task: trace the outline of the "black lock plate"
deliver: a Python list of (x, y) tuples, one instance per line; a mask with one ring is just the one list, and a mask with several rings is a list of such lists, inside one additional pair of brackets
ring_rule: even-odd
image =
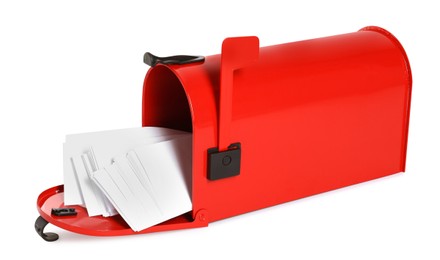
[(228, 150), (219, 152), (218, 148), (214, 148), (208, 149), (208, 180), (216, 180), (225, 178), (240, 175), (241, 153), (241, 147), (240, 143), (234, 143), (229, 146)]

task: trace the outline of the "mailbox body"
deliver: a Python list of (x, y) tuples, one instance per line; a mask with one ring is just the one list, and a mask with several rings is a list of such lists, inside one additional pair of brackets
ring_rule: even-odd
[(145, 80), (143, 98), (143, 126), (158, 126), (169, 127), (193, 132), (193, 179), (192, 184), (193, 218), (201, 209), (207, 221), (213, 221), (392, 174), (404, 171), (408, 128), (411, 87), (411, 74), (408, 60), (402, 46), (389, 32), (377, 27), (367, 27), (358, 32), (335, 36), (260, 48), (258, 60), (233, 72), (232, 92), (229, 137), (231, 143), (241, 142), (241, 170), (238, 176), (212, 181), (207, 178), (208, 149), (219, 146), (219, 115), (223, 108), (220, 101), (222, 63), (221, 55), (210, 56), (202, 63), (183, 65), (158, 65), (150, 69)]
[[(102, 236), (126, 235), (205, 226), (210, 222), (312, 195), (404, 171), (405, 165), (412, 80), (409, 62), (404, 50), (395, 37), (383, 29), (376, 27), (366, 27), (359, 32), (259, 48), (257, 38), (227, 39), (223, 42), (222, 55), (207, 56), (204, 62), (182, 65), (156, 65), (148, 71), (144, 83), (142, 109), (142, 126), (161, 126), (193, 132), (192, 193), (193, 211), (137, 233), (128, 227), (120, 216), (110, 217), (88, 217), (86, 210), (79, 206), (74, 206), (77, 212), (75, 217), (64, 218), (51, 215), (51, 209), (64, 206), (62, 185), (51, 188), (41, 193), (37, 200), (37, 209), (43, 219), (64, 229), (83, 234)], [(215, 148), (223, 152), (231, 143), (239, 143), (241, 148), (240, 172), (236, 176), (215, 180), (208, 179), (208, 150)], [(252, 61), (237, 65), (241, 55), (248, 56)]]

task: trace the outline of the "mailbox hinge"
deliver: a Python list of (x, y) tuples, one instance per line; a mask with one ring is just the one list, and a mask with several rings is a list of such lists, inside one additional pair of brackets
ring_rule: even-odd
[(240, 175), (241, 153), (241, 143), (234, 143), (228, 146), (228, 150), (221, 151), (217, 148), (212, 148), (208, 149), (208, 180), (216, 180), (234, 176)]

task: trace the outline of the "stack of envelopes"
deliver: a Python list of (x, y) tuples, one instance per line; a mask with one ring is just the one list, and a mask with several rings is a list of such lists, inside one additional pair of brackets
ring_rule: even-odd
[(64, 205), (81, 205), (86, 207), (89, 216), (112, 216), (119, 213), (131, 228), (135, 231), (139, 231), (187, 212), (191, 210), (192, 138), (190, 133), (165, 128), (153, 127), (137, 128), (68, 135), (64, 144)]

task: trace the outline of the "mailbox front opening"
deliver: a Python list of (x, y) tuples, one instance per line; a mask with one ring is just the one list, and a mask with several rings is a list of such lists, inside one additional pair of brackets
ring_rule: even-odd
[[(193, 130), (191, 112), (188, 100), (184, 89), (181, 82), (171, 69), (165, 66), (158, 65), (150, 69), (147, 75), (144, 85), (142, 107), (142, 126), (150, 126), (165, 127), (190, 132)], [(192, 221), (192, 217), (193, 211), (169, 221), (159, 225), (173, 224)], [(185, 176), (188, 189), (192, 194), (192, 174)]]
[[(38, 198), (37, 202), (37, 206), (40, 216), (36, 222), (35, 227), (40, 236), (47, 241), (55, 241), (59, 236), (50, 236), (44, 232), (44, 228), (49, 222), (63, 229), (82, 234), (100, 236), (108, 236), (127, 235), (179, 229), (207, 226), (206, 221), (200, 221), (201, 217), (193, 218), (193, 210), (185, 214), (176, 217), (159, 224), (138, 232), (132, 230), (119, 215), (111, 217), (103, 217), (101, 216), (89, 217), (86, 208), (79, 206), (70, 206), (76, 209), (77, 215), (72, 218), (59, 217), (51, 215), (51, 208), (57, 208), (64, 207), (64, 185), (59, 185), (42, 192)], [(165, 127), (189, 132), (193, 133), (192, 119), (190, 107), (185, 91), (179, 80), (172, 70), (162, 65), (158, 65), (150, 70), (144, 85), (142, 110), (143, 114), (142, 126), (154, 126)], [(189, 176), (185, 176), (188, 189), (192, 194), (192, 172)]]
[(190, 132), (192, 132), (192, 126), (191, 113), (187, 97), (183, 87), (176, 75), (167, 67), (158, 65), (150, 70), (144, 85), (142, 109), (143, 121), (143, 126), (152, 126), (165, 127)]

